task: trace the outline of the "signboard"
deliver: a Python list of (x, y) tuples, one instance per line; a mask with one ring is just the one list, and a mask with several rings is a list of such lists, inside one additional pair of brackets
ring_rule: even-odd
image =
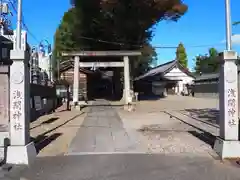
[(34, 102), (35, 108), (37, 111), (42, 109), (42, 104), (41, 97), (39, 96), (34, 96)]
[(30, 98), (30, 108), (33, 108), (32, 98)]

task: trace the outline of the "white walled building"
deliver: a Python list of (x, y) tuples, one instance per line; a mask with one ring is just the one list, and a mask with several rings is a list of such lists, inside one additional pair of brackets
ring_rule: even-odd
[(135, 83), (137, 87), (137, 91), (143, 91), (148, 93), (152, 93), (156, 95), (163, 95), (164, 93), (173, 94), (180, 94), (184, 91), (186, 86), (192, 84), (195, 78), (191, 72), (187, 69), (182, 66), (177, 60), (175, 60), (163, 64), (156, 67), (152, 69), (143, 75), (135, 79)]

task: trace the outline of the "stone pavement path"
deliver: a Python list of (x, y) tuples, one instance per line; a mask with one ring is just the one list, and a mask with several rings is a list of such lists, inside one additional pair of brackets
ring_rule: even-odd
[(76, 136), (73, 140), (68, 151), (67, 155), (93, 154), (115, 153), (128, 152), (144, 152), (143, 148), (140, 143), (139, 143), (131, 137), (129, 135), (124, 128), (121, 120), (119, 116), (115, 110), (112, 106), (110, 106), (109, 102), (102, 100), (94, 102), (83, 122)]
[[(121, 119), (113, 107), (109, 106), (108, 102), (104, 101), (96, 101), (90, 109), (87, 114), (76, 135), (72, 142), (68, 151), (65, 155), (42, 157), (38, 157), (34, 165), (24, 169), (15, 169), (5, 177), (0, 179), (9, 180), (19, 179), (26, 180), (117, 180), (209, 180), (240, 180), (239, 167), (223, 163), (208, 156), (194, 156), (188, 156), (192, 153), (170, 153), (146, 154), (146, 149), (142, 147), (145, 142), (137, 136), (133, 136), (132, 132), (137, 125), (141, 120), (148, 124), (153, 124), (153, 119), (156, 124), (160, 122), (159, 129), (171, 127), (175, 124), (176, 126), (180, 126), (177, 121), (158, 114), (147, 116), (140, 113), (133, 115), (132, 117), (128, 114), (124, 114), (125, 121)], [(174, 141), (170, 138), (169, 142), (160, 140), (164, 139), (160, 130), (160, 139), (155, 141), (163, 145), (169, 143), (168, 145), (178, 145), (181, 141)], [(189, 138), (185, 136), (181, 140), (189, 144)], [(176, 137), (182, 137), (180, 133), (176, 131)], [(197, 146), (199, 143), (195, 143), (194, 138), (192, 138), (193, 144)], [(182, 128), (185, 129), (185, 125), (181, 124)], [(133, 121), (130, 125), (128, 121)]]

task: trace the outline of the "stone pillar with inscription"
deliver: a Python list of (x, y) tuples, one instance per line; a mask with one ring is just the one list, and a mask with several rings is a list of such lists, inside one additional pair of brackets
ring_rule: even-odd
[(36, 150), (33, 142), (30, 141), (30, 132), (29, 128), (30, 122), (30, 92), (29, 61), (30, 57), (26, 50), (22, 48), (22, 50), (15, 50), (15, 49), (11, 51), (10, 57), (13, 63), (10, 67), (10, 145), (7, 150), (7, 163), (12, 164), (24, 164), (28, 165), (35, 159), (36, 155)]
[(219, 87), (219, 109), (220, 113), (219, 117), (220, 123), (220, 136), (216, 139), (214, 147), (215, 150), (219, 155), (222, 159), (231, 158), (240, 158), (240, 145), (239, 136), (238, 103), (238, 69), (236, 64), (237, 58), (237, 53), (233, 51), (225, 51), (220, 58), (221, 62), (220, 72)]

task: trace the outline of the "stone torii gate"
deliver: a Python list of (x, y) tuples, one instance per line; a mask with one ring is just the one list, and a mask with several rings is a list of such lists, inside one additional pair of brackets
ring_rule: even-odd
[[(66, 52), (62, 53), (62, 56), (67, 57), (74, 57), (74, 73), (73, 94), (73, 104), (76, 106), (81, 105), (79, 101), (79, 67), (123, 67), (124, 69), (124, 95), (125, 103), (126, 105), (131, 103), (132, 102), (132, 98), (130, 94), (130, 78), (129, 57), (132, 56), (140, 56), (142, 52), (136, 51), (81, 51), (77, 52)], [(120, 62), (87, 62), (81, 61), (82, 56), (83, 57), (122, 57), (124, 61)]]

